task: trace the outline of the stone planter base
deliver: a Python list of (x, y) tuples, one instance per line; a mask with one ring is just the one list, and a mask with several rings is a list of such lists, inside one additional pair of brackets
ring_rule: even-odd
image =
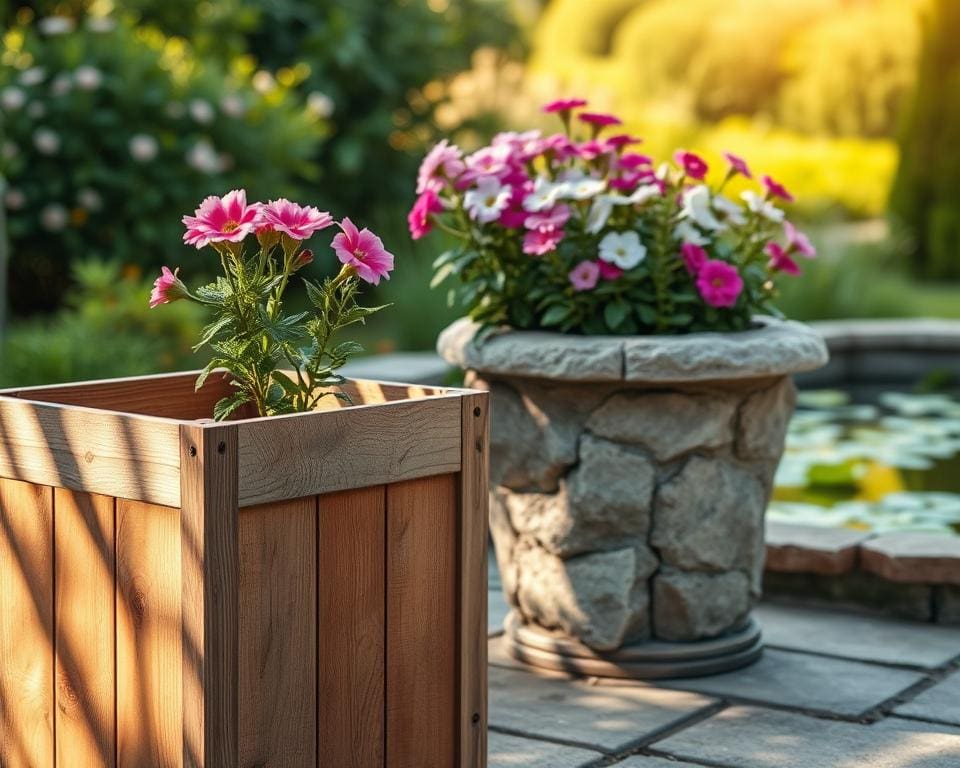
[(613, 652), (600, 653), (559, 633), (524, 623), (517, 611), (512, 611), (505, 621), (506, 648), (515, 659), (533, 666), (585, 676), (606, 677), (645, 680), (706, 676), (734, 670), (750, 665), (760, 658), (763, 646), (760, 626), (751, 616), (741, 628), (716, 638), (689, 642), (656, 642), (646, 641), (624, 646)]

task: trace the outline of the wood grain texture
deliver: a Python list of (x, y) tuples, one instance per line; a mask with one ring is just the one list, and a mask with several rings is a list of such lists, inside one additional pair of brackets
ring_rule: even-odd
[(181, 552), (183, 658), (182, 670), (183, 720), (183, 760), (186, 767), (233, 768), (238, 765), (239, 669), (239, 532), (237, 488), (237, 427), (233, 425), (185, 426), (181, 427), (180, 453), (182, 502), (179, 540)]
[(317, 504), (315, 496), (246, 509), (240, 513), (240, 571), (239, 762), (243, 767), (316, 766), (317, 566)]
[(319, 637), (319, 768), (380, 768), (384, 765), (385, 577), (385, 490), (382, 485), (321, 496), (319, 500), (320, 522), (319, 557), (320, 570)]
[(462, 397), (462, 466), (460, 475), (459, 558), (460, 565), (459, 590), (458, 662), (459, 666), (459, 768), (486, 768), (487, 700), (487, 578), (489, 474), (489, 396), (485, 392)]
[(171, 506), (180, 505), (179, 467), (179, 426), (174, 422), (59, 405), (33, 402), (9, 397), (0, 397), (0, 476), (34, 483)]
[(51, 488), (0, 479), (0, 765), (4, 768), (53, 768), (54, 758), (53, 496)]
[(116, 615), (117, 627), (117, 764), (126, 768), (179, 768), (182, 764), (181, 643), (181, 583), (180, 510), (119, 499), (116, 512), (117, 591)]
[(307, 415), (296, 415), (249, 421), (241, 424), (239, 454), (240, 505), (245, 506), (459, 471), (461, 458), (460, 453), (461, 405), (459, 396), (343, 409)]
[(56, 722), (57, 768), (84, 768), (95, 765), (114, 765), (115, 756), (115, 500), (110, 497), (87, 494), (59, 488), (54, 491), (55, 526)]
[(387, 518), (386, 765), (392, 768), (453, 768), (458, 765), (458, 666), (456, 661), (458, 609), (456, 549), (459, 481), (457, 475), (443, 475), (388, 485), (387, 498)]

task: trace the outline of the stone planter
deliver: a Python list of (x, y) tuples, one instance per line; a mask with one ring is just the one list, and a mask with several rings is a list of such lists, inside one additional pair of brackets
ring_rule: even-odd
[(749, 613), (761, 590), (764, 550), (764, 515), (795, 397), (791, 374), (816, 368), (828, 361), (823, 341), (805, 325), (763, 318), (755, 330), (734, 334), (700, 334), (666, 337), (581, 337), (539, 332), (499, 332), (478, 340), (476, 326), (467, 320), (456, 321), (439, 337), (438, 350), (445, 359), (466, 369), (470, 384), (491, 392), (491, 526), (506, 598), (515, 609), (506, 622), (509, 648), (517, 658), (542, 666), (601, 675), (648, 677), (706, 674), (750, 663), (760, 654), (759, 629)]

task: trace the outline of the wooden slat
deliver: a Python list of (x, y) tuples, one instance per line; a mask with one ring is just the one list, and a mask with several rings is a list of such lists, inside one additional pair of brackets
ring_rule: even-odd
[(125, 500), (117, 500), (117, 590), (117, 764), (126, 768), (179, 768), (182, 764), (181, 646), (181, 588), (180, 510)]
[(115, 760), (115, 564), (114, 498), (81, 493), (58, 488), (55, 492), (55, 545), (56, 695), (56, 748), (58, 768), (84, 768), (95, 765), (113, 765)]
[(4, 768), (51, 768), (54, 764), (53, 532), (53, 497), (51, 488), (0, 479), (0, 765)]
[(319, 654), (319, 768), (381, 768), (384, 764), (384, 662), (385, 605), (384, 578), (385, 489), (382, 485), (322, 496), (319, 500), (320, 515), (319, 562), (320, 567)]
[(249, 421), (241, 424), (239, 454), (240, 505), (245, 506), (460, 471), (461, 397), (453, 396), (372, 406)]
[(487, 392), (462, 397), (462, 466), (460, 477), (459, 559), (460, 563), (459, 594), (460, 611), (458, 633), (460, 686), (459, 697), (459, 768), (486, 768), (487, 699), (486, 680), (487, 658), (487, 576), (489, 477), (488, 402)]
[(180, 518), (183, 651), (183, 765), (212, 768), (233, 768), (238, 765), (239, 603), (239, 531), (237, 489), (237, 427), (233, 425), (182, 426), (180, 451), (182, 508)]
[(23, 400), (0, 396), (0, 476), (34, 483), (171, 506), (180, 505), (179, 467), (179, 427), (175, 422)]
[(455, 657), (457, 648), (458, 596), (456, 589), (457, 475), (444, 475), (389, 485), (387, 496), (387, 618), (386, 765), (392, 768), (453, 768), (458, 765), (458, 668)]
[(317, 508), (315, 496), (246, 509), (240, 515), (240, 581), (239, 750), (241, 766), (312, 766), (316, 765), (317, 565)]

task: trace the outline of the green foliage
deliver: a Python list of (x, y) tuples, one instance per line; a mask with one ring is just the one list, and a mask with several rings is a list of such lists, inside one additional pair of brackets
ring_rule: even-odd
[(51, 318), (20, 321), (11, 326), (0, 352), (0, 385), (19, 386), (155, 373), (200, 366), (189, 350), (202, 325), (202, 312), (194, 305), (182, 301), (162, 312), (148, 310), (150, 287), (135, 268), (122, 269), (115, 263), (91, 260), (76, 263), (74, 267), (75, 288), (71, 293), (68, 305)]
[(13, 312), (54, 309), (67, 291), (70, 259), (81, 257), (114, 258), (123, 262), (154, 266), (177, 251), (181, 233), (178, 214), (189, 211), (198, 197), (240, 185), (270, 198), (293, 193), (313, 179), (312, 158), (322, 134), (322, 123), (312, 117), (281, 87), (258, 92), (240, 75), (225, 76), (220, 67), (199, 61), (184, 42), (166, 38), (157, 31), (117, 24), (103, 31), (93, 21), (67, 34), (39, 34), (34, 24), (13, 28), (5, 36), (0, 81), (4, 101), (2, 170), (11, 188), (6, 197), (12, 253), (10, 295)]
[(956, 44), (956, 36), (960, 28), (960, 5), (952, 0), (933, 0), (924, 24), (924, 42), (917, 84), (906, 118), (901, 143), (901, 161), (891, 199), (891, 210), (896, 224), (904, 227), (913, 240), (910, 256), (913, 271), (918, 275), (930, 278), (960, 278), (960, 154), (960, 99), (960, 48)]

